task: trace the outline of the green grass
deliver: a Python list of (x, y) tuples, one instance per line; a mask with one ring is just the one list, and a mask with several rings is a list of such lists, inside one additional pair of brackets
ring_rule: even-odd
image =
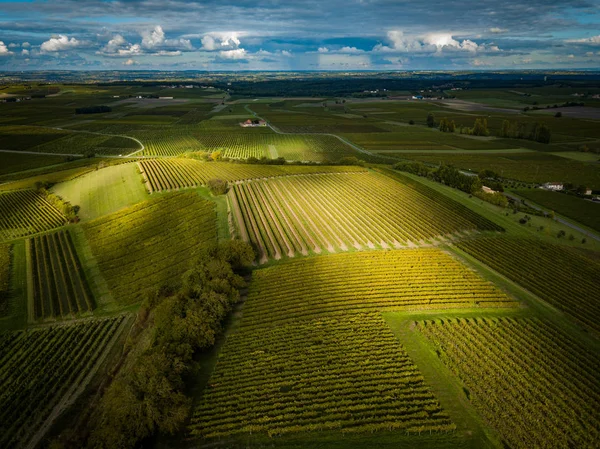
[(521, 190), (515, 191), (515, 193), (540, 205), (547, 209), (552, 210), (557, 213), (570, 218), (597, 231), (600, 231), (600, 204), (585, 200), (571, 195), (539, 189)]
[(93, 219), (119, 210), (147, 199), (147, 194), (138, 173), (136, 164), (130, 163), (100, 169), (86, 174), (72, 180), (57, 184), (52, 188), (52, 192), (74, 205), (81, 206), (78, 215), (84, 221)]
[(10, 309), (9, 304), (10, 280), (12, 252), (12, 247), (8, 244), (0, 244), (0, 317), (3, 317), (9, 314)]
[(431, 311), (431, 313), (415, 312), (410, 313), (402, 312), (385, 312), (383, 315), (386, 322), (412, 359), (419, 368), (428, 384), (452, 420), (457, 426), (457, 432), (465, 441), (465, 447), (480, 448), (497, 448), (502, 447), (498, 435), (491, 429), (486, 426), (468, 400), (460, 382), (453, 374), (440, 360), (436, 353), (428, 344), (427, 340), (416, 330), (412, 324), (421, 317), (445, 319), (449, 317), (460, 316), (496, 316), (500, 315), (515, 316), (515, 310), (503, 312), (496, 310), (489, 312), (480, 310), (476, 311), (466, 309), (459, 311)]

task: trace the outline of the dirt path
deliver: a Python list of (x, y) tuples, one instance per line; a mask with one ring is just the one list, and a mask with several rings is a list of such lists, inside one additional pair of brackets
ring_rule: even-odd
[(276, 148), (275, 145), (268, 145), (269, 152), (272, 159), (277, 159), (279, 156)]
[(246, 242), (250, 241), (243, 219), (242, 213), (239, 205), (235, 196), (233, 189), (229, 190), (228, 195), (231, 205), (234, 217), (238, 224), (238, 227), (240, 234), (241, 239)]

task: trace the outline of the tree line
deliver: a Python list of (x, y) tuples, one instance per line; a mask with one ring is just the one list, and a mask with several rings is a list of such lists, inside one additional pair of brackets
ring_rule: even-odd
[(245, 242), (234, 240), (203, 247), (190, 270), (184, 274), (179, 288), (163, 286), (147, 296), (138, 315), (138, 326), (130, 336), (126, 345), (127, 355), (112, 383), (108, 386), (89, 420), (81, 425), (86, 429), (75, 435), (65, 435), (54, 443), (54, 447), (109, 449), (116, 448), (135, 448), (143, 441), (153, 437), (159, 433), (172, 434), (181, 428), (190, 413), (191, 398), (186, 395), (186, 379), (194, 373), (194, 356), (212, 347), (222, 330), (222, 322), (240, 298), (239, 290), (245, 286), (243, 275), (255, 257), (253, 249)]

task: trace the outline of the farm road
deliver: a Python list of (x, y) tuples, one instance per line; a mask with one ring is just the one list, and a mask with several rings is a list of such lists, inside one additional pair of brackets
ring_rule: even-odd
[[(585, 235), (595, 240), (600, 241), (600, 237), (596, 234), (586, 230), (570, 222), (559, 217), (556, 217), (555, 220), (560, 223)], [(548, 211), (541, 207), (534, 205), (527, 199), (527, 206), (528, 206), (534, 209), (547, 213)], [(503, 192), (506, 196), (516, 201), (522, 201), (525, 199), (516, 195)]]

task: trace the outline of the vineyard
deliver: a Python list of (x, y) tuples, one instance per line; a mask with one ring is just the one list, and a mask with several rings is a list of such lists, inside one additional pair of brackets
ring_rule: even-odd
[(252, 242), (259, 250), (262, 261), (272, 258), (278, 259), (284, 256), (292, 256), (297, 253), (346, 251), (350, 249), (396, 248), (417, 243), (422, 244), (433, 238), (445, 239), (465, 230), (496, 230), (497, 226), (477, 214), (465, 217), (456, 212), (452, 202), (440, 203), (409, 186), (380, 174), (361, 173), (357, 174), (286, 177), (235, 185), (230, 194), (242, 237)]
[(157, 191), (178, 189), (206, 184), (208, 180), (217, 178), (230, 182), (251, 179), (300, 174), (329, 173), (340, 173), (366, 171), (366, 169), (359, 167), (331, 166), (258, 165), (238, 164), (219, 162), (204, 163), (193, 159), (179, 158), (165, 159), (149, 159), (140, 161), (138, 165), (146, 181), (146, 185), (150, 193)]
[(34, 147), (29, 150), (46, 153), (79, 154), (85, 154), (89, 152), (111, 155), (127, 154), (140, 149), (140, 145), (134, 140), (119, 136), (102, 135), (82, 132), (69, 133), (68, 135)]
[(9, 314), (9, 298), (10, 282), (11, 260), (11, 245), (4, 244), (0, 244), (0, 318)]
[(489, 319), (477, 318), (428, 321), (417, 323), (418, 328), (434, 345), (443, 362), (464, 382), (466, 392), (471, 402), (491, 426), (497, 430), (505, 441), (505, 447), (520, 448), (564, 448), (568, 447), (589, 448), (596, 447), (600, 437), (600, 359), (597, 352), (591, 352), (570, 337), (547, 322), (536, 319)]
[(465, 241), (457, 243), (458, 247), (532, 292), (567, 314), (577, 319), (596, 331), (600, 331), (600, 291), (597, 284), (597, 280), (600, 274), (600, 264), (592, 261), (568, 248), (535, 241), (504, 238), (486, 238)]
[(68, 131), (60, 130), (51, 128), (32, 126), (24, 126), (2, 125), (0, 128), (0, 148), (6, 150), (28, 150), (35, 146), (43, 144), (68, 135)]
[(243, 159), (253, 157), (258, 158), (265, 157), (272, 158), (283, 157), (288, 160), (314, 161), (335, 160), (355, 153), (349, 146), (332, 136), (309, 135), (305, 136), (284, 135), (262, 132), (256, 133), (244, 132), (240, 130), (230, 130), (226, 133), (196, 132), (170, 137), (151, 134), (143, 139), (146, 147), (142, 154), (149, 156), (177, 156), (184, 152), (197, 151), (211, 152), (221, 150), (223, 157)]
[(92, 373), (96, 364), (111, 347), (113, 338), (125, 327), (127, 321), (123, 316), (111, 319), (84, 321), (76, 324), (46, 327), (24, 331), (0, 333), (0, 415), (0, 447), (9, 448), (20, 448), (36, 442), (34, 435), (49, 425), (47, 421), (55, 407), (74, 401), (89, 380), (88, 376)]
[(452, 431), (455, 427), (425, 384), (422, 376), (378, 313), (356, 313), (345, 316), (343, 320), (326, 317), (316, 320), (259, 329), (244, 328), (228, 337), (201, 403), (196, 409), (191, 424), (192, 434), (205, 438), (228, 437), (242, 434), (261, 433), (273, 435), (324, 430), (340, 430), (344, 432), (371, 432), (379, 430), (398, 430), (406, 433), (437, 432)]
[(144, 292), (168, 282), (179, 280), (190, 264), (199, 248), (205, 243), (214, 241), (217, 236), (215, 204), (204, 200), (195, 191), (168, 195), (140, 203), (118, 212), (86, 223), (84, 229), (93, 253), (113, 295), (118, 304), (132, 304), (142, 299)]
[(34, 311), (29, 313), (34, 319), (57, 318), (67, 318), (93, 310), (94, 306), (93, 298), (83, 274), (82, 269), (69, 233), (64, 230), (54, 233), (32, 238), (28, 242), (29, 262), (28, 266), (29, 270), (30, 284), (33, 287), (29, 293)]
[(470, 307), (514, 307), (516, 302), (444, 252), (435, 248), (398, 250), (346, 253), (293, 260), (255, 271), (247, 300), (248, 307), (244, 311), (244, 325), (260, 326), (309, 318), (318, 318), (322, 315), (345, 314), (349, 310), (365, 312)]
[(453, 430), (453, 425), (425, 384), (422, 376), (380, 316), (380, 311), (464, 307), (513, 307), (515, 302), (445, 253), (429, 247), (424, 249), (350, 253), (295, 260), (255, 271), (238, 329), (227, 338), (204, 396), (191, 422), (194, 435), (210, 438), (259, 432), (274, 435), (306, 431), (337, 430), (344, 432), (371, 432), (379, 430), (401, 430), (408, 433)]
[(50, 230), (61, 226), (66, 223), (65, 217), (54, 207), (39, 194), (31, 190), (21, 190), (4, 193), (0, 193), (0, 241), (5, 240), (9, 240), (33, 234)]
[(158, 136), (144, 139), (145, 149), (141, 154), (145, 155), (160, 156), (175, 156), (185, 152), (205, 151), (205, 148), (193, 136), (187, 135), (176, 136)]
[[(595, 188), (600, 188), (600, 170), (593, 164), (568, 159), (551, 154), (531, 151), (523, 153), (468, 154), (461, 153), (447, 154), (418, 154), (404, 152), (395, 155), (399, 157), (437, 165), (441, 163), (471, 170), (476, 173), (482, 170), (489, 169), (499, 174), (505, 178), (537, 183), (541, 183), (560, 179), (577, 185), (582, 184)], [(385, 153), (389, 155), (394, 155), (393, 153)], [(405, 151), (412, 148), (404, 148)]]

